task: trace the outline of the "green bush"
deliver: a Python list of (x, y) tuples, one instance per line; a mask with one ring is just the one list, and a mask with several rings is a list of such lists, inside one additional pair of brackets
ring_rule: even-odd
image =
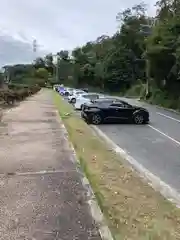
[(134, 85), (129, 89), (128, 90), (125, 95), (129, 97), (143, 97), (145, 94), (145, 84), (139, 83), (135, 85)]
[(155, 89), (153, 89), (151, 97), (148, 101), (149, 103), (159, 105), (163, 107), (173, 109), (180, 110), (180, 98), (176, 99), (172, 96), (168, 95), (168, 93), (161, 90), (157, 88)]

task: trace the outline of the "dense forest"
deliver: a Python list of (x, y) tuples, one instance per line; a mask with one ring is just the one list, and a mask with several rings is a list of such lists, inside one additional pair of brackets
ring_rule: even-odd
[(118, 31), (112, 36), (100, 36), (94, 41), (90, 41), (80, 47), (75, 48), (71, 53), (67, 50), (62, 50), (56, 54), (57, 58), (57, 65), (53, 61), (54, 55), (51, 53), (43, 58), (37, 58), (32, 65), (26, 65), (6, 66), (7, 71), (12, 82), (30, 83), (34, 78), (38, 84), (42, 86), (46, 84), (61, 83), (73, 86), (86, 86), (103, 91), (135, 96), (140, 96), (151, 102), (163, 105), (167, 107), (180, 109), (180, 96), (179, 92), (180, 86), (180, 1), (174, 0), (161, 0), (156, 3), (156, 16), (152, 18), (147, 15), (147, 6), (143, 3), (138, 4), (117, 14), (116, 18), (118, 26)]

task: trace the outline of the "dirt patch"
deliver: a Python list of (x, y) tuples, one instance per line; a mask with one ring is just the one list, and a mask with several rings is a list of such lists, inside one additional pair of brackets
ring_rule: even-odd
[(65, 102), (58, 94), (54, 93), (54, 99), (57, 107), (69, 134), (71, 140), (79, 157), (82, 166), (92, 186), (100, 206), (113, 233), (116, 240), (124, 239), (133, 240), (144, 240), (148, 239), (159, 240), (174, 240), (180, 239), (180, 210), (178, 209), (168, 201), (162, 197), (159, 193), (154, 191), (150, 186), (144, 183), (136, 173), (123, 164), (123, 161), (100, 140), (92, 132), (91, 128), (74, 113), (72, 106)]

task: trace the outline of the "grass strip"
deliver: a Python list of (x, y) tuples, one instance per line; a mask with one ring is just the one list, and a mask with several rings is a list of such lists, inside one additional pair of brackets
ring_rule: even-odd
[(81, 119), (77, 115), (74, 111), (72, 106), (62, 99), (57, 93), (54, 93), (54, 101), (64, 124), (69, 134), (70, 139), (73, 144), (81, 163), (81, 165), (94, 191), (98, 202), (115, 239), (118, 240), (171, 240), (180, 239), (180, 209), (177, 208), (149, 186), (132, 170), (123, 164), (123, 160), (112, 151), (108, 147), (102, 140), (95, 136), (90, 127)]

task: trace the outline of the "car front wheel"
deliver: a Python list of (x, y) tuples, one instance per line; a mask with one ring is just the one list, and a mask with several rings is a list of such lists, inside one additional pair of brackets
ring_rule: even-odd
[(76, 99), (74, 98), (73, 97), (71, 101), (74, 105), (76, 103)]
[(103, 120), (100, 114), (93, 114), (91, 120), (92, 124), (97, 125), (101, 124)]
[(140, 125), (138, 124), (143, 124), (144, 122), (144, 116), (141, 114), (136, 114), (134, 117), (134, 123)]

